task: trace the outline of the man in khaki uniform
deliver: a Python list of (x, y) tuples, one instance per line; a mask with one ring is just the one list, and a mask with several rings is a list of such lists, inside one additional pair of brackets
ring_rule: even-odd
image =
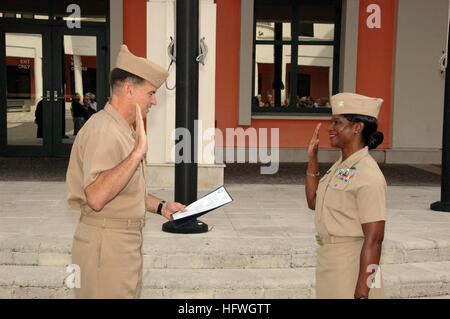
[[(156, 104), (155, 92), (164, 82), (168, 74), (166, 70), (148, 60), (134, 56), (123, 44), (117, 59), (116, 68), (110, 73), (112, 93), (111, 102), (106, 104), (105, 108), (92, 116), (79, 132), (73, 145), (67, 172), (67, 199), (70, 206), (82, 213), (73, 239), (72, 262), (80, 266), (81, 274), (81, 287), (75, 291), (77, 298), (138, 298), (141, 289), (142, 275), (142, 230), (145, 224), (146, 211), (161, 214), (171, 221), (171, 214), (177, 211), (185, 211), (184, 205), (177, 203), (168, 203), (148, 194), (146, 190), (144, 157), (148, 148), (143, 119), (151, 106)], [(135, 122), (136, 130), (132, 129)]]
[(369, 149), (377, 147), (383, 140), (383, 134), (377, 131), (377, 117), (383, 100), (350, 93), (342, 93), (332, 97), (332, 123), (328, 129), (331, 145), (341, 149), (342, 156), (319, 181), (317, 158), (319, 124), (312, 138), (309, 151), (310, 161), (307, 172), (306, 193), (309, 207), (315, 210), (315, 223), (318, 234), (317, 239), (319, 246), (316, 271), (316, 290), (317, 298), (384, 298), (384, 292), (379, 264), (384, 233), (386, 202), (386, 181), (376, 162), (369, 153)]

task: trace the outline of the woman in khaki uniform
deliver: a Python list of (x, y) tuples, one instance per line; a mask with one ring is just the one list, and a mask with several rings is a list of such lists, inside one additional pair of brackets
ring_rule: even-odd
[(384, 292), (379, 264), (385, 225), (385, 205), (386, 183), (383, 175), (377, 164), (368, 151), (377, 147), (383, 140), (383, 134), (377, 131), (377, 117), (383, 100), (350, 93), (340, 93), (331, 98), (333, 116), (328, 130), (331, 146), (341, 150), (341, 157), (321, 179), (318, 172), (318, 152), (320, 123), (316, 128), (308, 148), (309, 160), (306, 182), (306, 195), (309, 208), (315, 209), (315, 222), (319, 247), (317, 255), (316, 278), (316, 298), (384, 298)]

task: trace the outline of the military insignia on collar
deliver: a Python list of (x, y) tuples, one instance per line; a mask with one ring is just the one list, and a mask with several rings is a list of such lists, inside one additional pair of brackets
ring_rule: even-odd
[(354, 171), (351, 170), (353, 169), (341, 169), (338, 174), (338, 178), (344, 181), (345, 182), (349, 182), (354, 175)]

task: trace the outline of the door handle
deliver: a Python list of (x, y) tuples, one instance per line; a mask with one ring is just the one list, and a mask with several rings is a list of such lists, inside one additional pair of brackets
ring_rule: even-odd
[(58, 93), (56, 89), (54, 92), (54, 101), (57, 102), (58, 100), (59, 99), (64, 100), (65, 98), (64, 96), (60, 96), (59, 98)]
[(41, 96), (41, 98), (46, 100), (48, 103), (50, 100), (50, 92), (48, 89), (46, 92), (46, 96)]

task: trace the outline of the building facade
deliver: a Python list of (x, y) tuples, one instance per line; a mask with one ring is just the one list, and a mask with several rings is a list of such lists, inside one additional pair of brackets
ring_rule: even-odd
[[(371, 153), (380, 163), (425, 164), (441, 164), (445, 75), (443, 55), (447, 50), (449, 7), (448, 0), (200, 0), (200, 35), (204, 58), (199, 64), (199, 119), (197, 132), (199, 173), (199, 188), (208, 188), (223, 183), (223, 170), (227, 162), (307, 162), (307, 147), (316, 124), (322, 122), (319, 158), (320, 162), (333, 162), (340, 156), (329, 144), (327, 129), (331, 116), (330, 97), (339, 92), (352, 92), (382, 98), (384, 102), (379, 117), (379, 129), (385, 135), (384, 143)], [(173, 187), (177, 133), (175, 129), (175, 78), (176, 62), (172, 63), (171, 44), (175, 38), (176, 0), (118, 0), (89, 2), (72, 0), (68, 1), (47, 1), (39, 8), (23, 5), (19, 9), (12, 4), (0, 4), (1, 55), (2, 65), (0, 123), (0, 150), (2, 155), (68, 156), (73, 138), (71, 104), (75, 94), (95, 93), (98, 109), (102, 108), (109, 95), (108, 70), (112, 69), (121, 44), (125, 43), (134, 54), (146, 57), (168, 68), (170, 74), (166, 83), (157, 92), (158, 105), (152, 108), (147, 118), (149, 185)], [(37, 105), (43, 99), (43, 138), (36, 137)]]

